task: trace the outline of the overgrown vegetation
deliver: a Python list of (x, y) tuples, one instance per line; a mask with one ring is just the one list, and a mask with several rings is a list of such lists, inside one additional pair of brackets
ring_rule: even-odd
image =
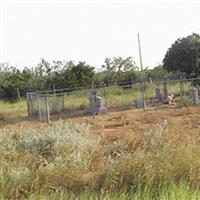
[[(91, 122), (88, 118), (82, 123), (60, 121), (47, 126), (23, 128), (23, 125), (14, 127), (5, 126), (7, 122), (15, 123), (15, 115), (21, 112), (27, 103), (23, 100), (17, 104), (10, 104), (0, 101), (0, 111), (9, 113), (14, 118), (7, 120), (5, 113), (0, 113), (0, 121), (5, 128), (0, 129), (0, 199), (97, 199), (169, 200), (200, 199), (200, 136), (199, 132), (200, 124), (199, 117), (190, 111), (190, 107), (174, 111), (167, 118), (163, 110), (156, 118), (153, 114), (148, 115), (137, 111), (135, 120), (131, 114), (131, 121), (127, 113), (123, 115), (107, 115), (106, 122), (102, 122), (101, 116)], [(139, 73), (137, 66), (130, 57), (124, 59), (117, 57), (111, 59), (107, 58), (100, 72), (96, 72), (93, 67), (84, 62), (75, 63), (71, 61), (55, 61), (51, 64), (43, 59), (35, 68), (19, 70), (6, 64), (1, 64), (0, 77), (0, 98), (14, 100), (30, 91), (65, 88), (101, 86), (130, 84), (137, 80), (143, 79), (148, 80), (151, 76), (152, 80), (161, 80), (165, 77), (169, 79), (177, 79), (181, 76), (199, 76), (199, 47), (192, 49), (190, 45), (199, 43), (199, 36), (193, 34), (192, 36), (176, 42), (168, 52), (164, 61), (164, 66), (159, 66), (151, 70), (147, 69)], [(101, 90), (102, 94), (108, 106), (131, 105), (134, 99), (141, 95), (140, 88), (128, 88), (110, 87), (107, 91)], [(88, 105), (88, 91), (82, 91), (86, 93), (65, 96), (70, 111)], [(187, 106), (189, 101), (187, 92), (190, 85), (185, 83), (185, 96), (180, 96), (180, 106)], [(186, 60), (177, 61), (177, 51), (181, 56), (182, 44), (193, 59), (183, 55)], [(168, 92), (176, 95), (180, 89), (180, 84), (171, 83)], [(152, 83), (147, 86), (147, 94), (149, 98), (153, 95), (156, 84)], [(189, 42), (192, 52), (197, 52), (195, 56), (189, 52), (183, 42)], [(57, 105), (56, 99), (50, 106), (55, 110)], [(177, 44), (176, 53), (170, 53)], [(181, 120), (177, 118), (190, 115)], [(194, 111), (199, 113), (199, 108)]]
[[(119, 116), (125, 131), (122, 137), (106, 138), (104, 131), (109, 125), (103, 126), (100, 134), (94, 134), (90, 123), (75, 124), (69, 121), (67, 122), (59, 121), (51, 126), (47, 126), (42, 129), (25, 129), (18, 130), (10, 128), (1, 130), (0, 147), (1, 158), (0, 159), (0, 195), (1, 199), (142, 199), (146, 200), (161, 199), (200, 199), (199, 185), (200, 179), (199, 175), (200, 171), (199, 129), (192, 127), (191, 132), (185, 132), (185, 128), (181, 126), (173, 121), (161, 120), (152, 128), (142, 133), (134, 132), (132, 122), (127, 122), (127, 117)], [(199, 127), (200, 122), (198, 118), (191, 119), (190, 125)], [(139, 119), (144, 120), (149, 117), (140, 113)], [(176, 115), (190, 112), (182, 110)]]

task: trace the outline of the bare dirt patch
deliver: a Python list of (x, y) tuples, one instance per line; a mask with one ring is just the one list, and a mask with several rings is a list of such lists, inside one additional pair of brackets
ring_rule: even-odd
[[(121, 137), (128, 132), (130, 134), (137, 134), (146, 132), (154, 128), (157, 124), (162, 122), (167, 121), (168, 125), (174, 128), (184, 128), (186, 131), (192, 128), (196, 128), (200, 127), (200, 122), (199, 118), (200, 108), (198, 107), (187, 107), (183, 108), (173, 108), (156, 110), (150, 109), (145, 112), (141, 109), (142, 110), (133, 110), (112, 112), (98, 116), (94, 118), (92, 116), (74, 117), (72, 118), (62, 119), (63, 121), (73, 123), (85, 123), (89, 125), (92, 134), (106, 138), (109, 140), (114, 140), (117, 138)], [(0, 129), (5, 128), (13, 128), (17, 131), (24, 131), (28, 129), (42, 129), (47, 126), (45, 122), (39, 122), (35, 120), (31, 120), (24, 116), (19, 117), (16, 119), (9, 120), (8, 114), (0, 113)], [(58, 123), (55, 121), (51, 123)]]

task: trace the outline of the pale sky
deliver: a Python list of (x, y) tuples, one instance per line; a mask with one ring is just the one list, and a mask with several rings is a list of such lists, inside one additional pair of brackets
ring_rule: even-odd
[(195, 32), (200, 34), (200, 1), (188, 0), (170, 0), (166, 1), (158, 0), (0, 0), (0, 63), (7, 62), (20, 68), (34, 66), (43, 58), (50, 62), (54, 60), (64, 60), (85, 61), (95, 67), (100, 68), (106, 57), (120, 56), (125, 57), (131, 56), (135, 62), (139, 65), (139, 57), (137, 39), (137, 33), (140, 33), (143, 63), (143, 66), (151, 68), (161, 63), (167, 50), (176, 39), (186, 36)]

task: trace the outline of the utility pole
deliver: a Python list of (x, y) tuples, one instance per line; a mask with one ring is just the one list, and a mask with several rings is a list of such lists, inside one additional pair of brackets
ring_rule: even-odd
[(140, 36), (138, 32), (138, 45), (139, 51), (140, 63), (141, 71), (143, 71), (142, 59), (141, 50), (140, 40)]

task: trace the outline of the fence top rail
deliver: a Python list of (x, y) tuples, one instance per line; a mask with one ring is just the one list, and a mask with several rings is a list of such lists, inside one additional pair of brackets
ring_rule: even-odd
[[(64, 94), (71, 94), (86, 90), (101, 89), (109, 88), (122, 87), (137, 87), (137, 84), (141, 84), (142, 83), (147, 82), (147, 80), (139, 80), (135, 81), (130, 84), (130, 83), (130, 82), (123, 82), (120, 84), (110, 85), (108, 86), (104, 85), (97, 87), (82, 87), (70, 88), (56, 89), (32, 92), (28, 92), (25, 94), (29, 95), (45, 97), (46, 95), (49, 96), (60, 96)], [(184, 78), (172, 80), (167, 79), (160, 81), (152, 81), (152, 83), (157, 84), (162, 84), (166, 82), (168, 83), (185, 82), (190, 82), (200, 80), (200, 76), (199, 78), (190, 78), (188, 79)], [(129, 83), (129, 84), (125, 84), (128, 83)]]
[(83, 90), (92, 89), (98, 89), (108, 87), (116, 87), (116, 86), (120, 87), (132, 85), (139, 83), (145, 80), (130, 80), (132, 81), (121, 82), (111, 85), (106, 85), (106, 83), (103, 84), (99, 86), (87, 87), (79, 87), (71, 88), (54, 89), (39, 91), (32, 92), (28, 92), (26, 93), (27, 95), (34, 94), (46, 94), (53, 93), (51, 94), (66, 92), (64, 93), (69, 92), (70, 94), (70, 92)]

